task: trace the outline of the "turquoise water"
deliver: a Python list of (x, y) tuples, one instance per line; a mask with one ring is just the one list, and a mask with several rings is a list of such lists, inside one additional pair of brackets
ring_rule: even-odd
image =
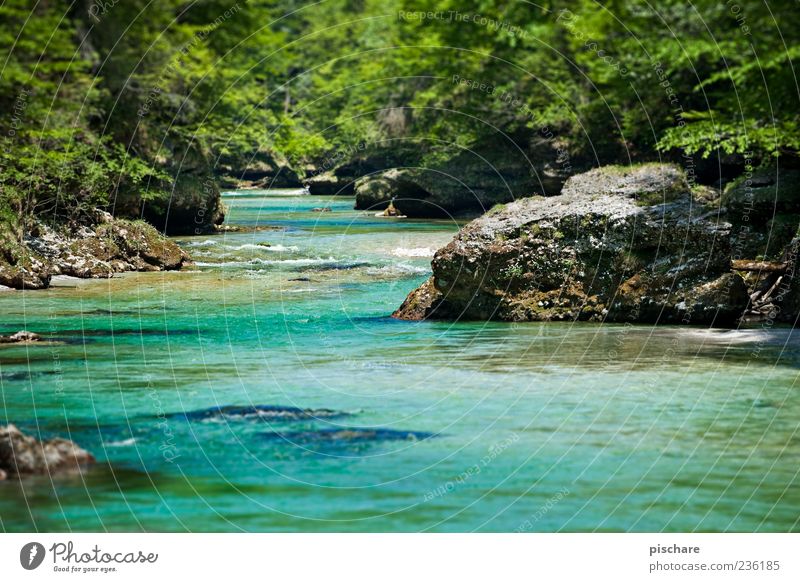
[[(179, 239), (196, 260), (196, 269), (177, 273), (130, 274), (105, 281), (61, 280), (49, 291), (0, 293), (0, 334), (24, 328), (46, 334), (51, 344), (0, 347), (1, 423), (13, 422), (31, 434), (67, 436), (95, 453), (101, 463), (82, 474), (0, 482), (0, 527), (6, 531), (629, 531), (795, 531), (800, 529), (800, 387), (800, 336), (785, 329), (728, 331), (696, 328), (604, 325), (400, 322), (387, 317), (428, 274), (431, 252), (449, 240), (458, 226), (446, 221), (385, 220), (351, 210), (353, 200), (305, 196), (279, 191), (228, 194), (229, 223), (259, 228), (241, 232)], [(270, 405), (332, 410), (312, 418), (169, 415), (224, 405)]]

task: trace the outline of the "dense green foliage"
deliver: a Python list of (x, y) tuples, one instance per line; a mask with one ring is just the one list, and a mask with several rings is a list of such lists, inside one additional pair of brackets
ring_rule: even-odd
[(79, 0), (6, 0), (0, 7), (0, 40), (6, 49), (0, 79), (1, 131), (0, 214), (18, 225), (31, 213), (78, 220), (96, 205), (135, 215), (146, 204), (168, 199), (181, 173), (206, 176), (219, 158), (248, 160), (259, 151), (290, 161), (297, 169), (368, 146), (392, 146), (405, 139), (430, 156), (453, 154), (453, 147), (469, 147), (499, 132), (523, 143), (543, 134), (558, 139), (564, 149), (604, 161), (656, 157), (661, 153), (682, 151), (703, 156), (737, 154), (756, 160), (779, 155), (794, 156), (800, 149), (800, 113), (795, 61), (800, 51), (800, 11), (792, 0), (663, 2), (570, 0), (537, 3), (479, 0), (468, 7), (452, 0), (327, 0), (323, 2), (279, 1)]

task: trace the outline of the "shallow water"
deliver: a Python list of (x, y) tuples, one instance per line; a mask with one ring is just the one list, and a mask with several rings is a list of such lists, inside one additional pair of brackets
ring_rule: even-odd
[[(105, 281), (62, 280), (48, 291), (0, 293), (0, 334), (25, 328), (49, 336), (50, 344), (0, 347), (1, 423), (14, 422), (27, 433), (68, 436), (95, 453), (101, 463), (82, 474), (0, 482), (0, 526), (3, 530), (244, 531), (795, 531), (800, 529), (800, 387), (800, 334), (785, 329), (732, 331), (623, 325), (400, 322), (387, 317), (428, 274), (431, 252), (449, 240), (458, 226), (446, 221), (383, 220), (351, 209), (353, 199), (301, 196), (275, 191), (228, 194), (229, 222), (260, 228), (254, 231), (179, 239), (196, 260), (196, 269), (178, 273), (131, 274)], [(243, 406), (216, 414), (207, 408)]]

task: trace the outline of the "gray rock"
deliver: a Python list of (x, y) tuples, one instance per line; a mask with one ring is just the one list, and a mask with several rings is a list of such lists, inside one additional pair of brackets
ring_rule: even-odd
[(410, 217), (445, 217), (481, 214), (496, 204), (513, 200), (521, 196), (528, 196), (536, 191), (534, 179), (526, 172), (521, 172), (519, 167), (502, 168), (494, 165), (473, 163), (462, 167), (411, 168), (393, 169), (359, 179), (355, 185), (356, 209), (369, 210), (384, 210), (392, 200), (400, 213)]
[(224, 188), (293, 188), (301, 186), (301, 181), (297, 173), (285, 158), (269, 152), (260, 151), (252, 155), (243, 157), (229, 156), (222, 156), (214, 170)]
[(723, 200), (731, 215), (731, 220), (737, 222), (745, 216), (748, 223), (761, 219), (764, 223), (776, 214), (795, 214), (800, 212), (800, 170), (787, 170), (763, 169), (741, 177), (726, 188)]
[(311, 195), (324, 195), (328, 196), (347, 195), (354, 195), (354, 179), (349, 177), (340, 177), (332, 172), (327, 172), (310, 177), (305, 182), (305, 186)]
[(8, 252), (8, 247), (18, 243), (7, 240), (0, 240), (0, 284), (17, 289), (39, 289), (48, 287), (52, 275), (67, 275), (82, 278), (107, 278), (118, 272), (176, 270), (191, 262), (188, 256), (176, 243), (164, 237), (156, 229), (142, 221), (123, 220), (100, 216), (97, 224), (92, 227), (84, 226), (72, 230), (62, 229), (57, 230), (41, 224), (26, 236), (22, 245), (23, 251)]
[(56, 438), (45, 441), (39, 441), (32, 437), (24, 435), (16, 426), (10, 424), (4, 427), (0, 427), (0, 471), (9, 476), (20, 476), (36, 474), (51, 474), (64, 471), (77, 470), (84, 466), (95, 462), (95, 458), (89, 453), (71, 441), (60, 438)]
[(566, 196), (586, 194), (597, 195), (619, 195), (633, 199), (641, 204), (656, 204), (675, 200), (688, 191), (689, 187), (683, 171), (677, 167), (667, 164), (645, 164), (629, 167), (621, 166), (606, 166), (593, 169), (587, 172), (570, 177), (565, 183), (561, 194)]
[(518, 321), (581, 320), (709, 324), (730, 325), (741, 315), (749, 298), (741, 276), (731, 273), (730, 225), (721, 218), (718, 205), (699, 198), (689, 191), (683, 172), (671, 165), (648, 164), (634, 167), (606, 167), (570, 178), (561, 196), (527, 198), (496, 208), (465, 226), (450, 244), (437, 252), (432, 263), (433, 277), (410, 295), (394, 316), (403, 319), (440, 318), (493, 319)]
[(534, 136), (514, 139), (507, 135), (502, 139), (484, 141), (445, 159), (443, 155), (417, 162), (408, 161), (404, 164), (364, 174), (356, 184), (356, 209), (382, 211), (394, 197), (395, 205), (402, 214), (411, 217), (439, 217), (480, 215), (495, 205), (538, 194), (550, 196), (559, 194), (566, 178), (572, 171), (572, 163), (563, 148), (553, 140)]

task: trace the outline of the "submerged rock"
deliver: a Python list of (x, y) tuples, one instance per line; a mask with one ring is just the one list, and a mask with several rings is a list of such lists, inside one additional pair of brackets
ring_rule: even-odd
[(175, 413), (167, 417), (191, 420), (222, 419), (254, 419), (270, 421), (284, 421), (326, 419), (345, 417), (351, 413), (326, 409), (306, 409), (295, 407), (271, 405), (246, 405), (242, 406), (226, 405), (194, 411)]
[(341, 261), (333, 260), (331, 261), (322, 261), (322, 262), (309, 265), (303, 265), (297, 266), (294, 270), (302, 272), (313, 271), (313, 272), (324, 271), (341, 271), (352, 270), (370, 266), (371, 263), (364, 261)]
[(12, 476), (21, 476), (35, 474), (48, 474), (79, 469), (83, 466), (94, 463), (95, 459), (92, 455), (71, 441), (60, 438), (56, 438), (45, 441), (39, 441), (32, 437), (24, 435), (16, 426), (10, 424), (4, 427), (0, 427), (0, 473), (5, 473)]
[(281, 441), (288, 445), (318, 446), (329, 447), (369, 444), (390, 441), (421, 441), (437, 436), (433, 433), (417, 431), (408, 431), (379, 428), (328, 428), (316, 430), (264, 433), (263, 437), (269, 440)]
[(464, 227), (450, 244), (437, 252), (432, 263), (433, 277), (410, 295), (393, 316), (403, 319), (443, 318), (490, 319), (518, 321), (576, 320), (634, 322), (676, 322), (727, 325), (737, 320), (749, 300), (743, 277), (731, 272), (730, 224), (725, 221), (715, 197), (690, 191), (682, 171), (672, 165), (648, 164), (635, 167), (605, 167), (569, 178), (561, 196), (526, 198), (497, 208)]

